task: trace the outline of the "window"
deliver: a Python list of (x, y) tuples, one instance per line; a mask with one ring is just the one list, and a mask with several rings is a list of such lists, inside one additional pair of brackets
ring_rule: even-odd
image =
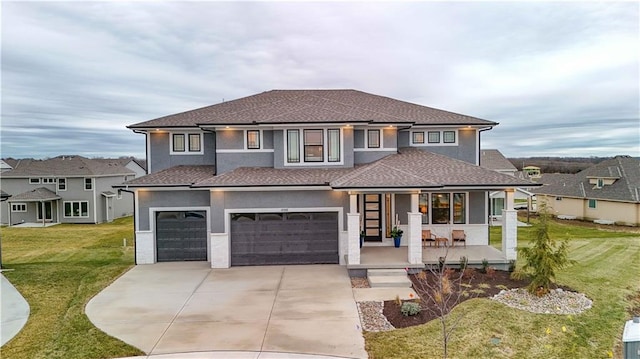
[(260, 131), (258, 130), (247, 130), (246, 133), (247, 149), (260, 149)]
[(419, 195), (419, 210), (422, 215), (422, 224), (428, 224), (429, 222), (429, 198), (427, 193), (423, 193)]
[(595, 209), (597, 204), (597, 201), (594, 199), (589, 199), (588, 202), (588, 207), (592, 209)]
[(189, 134), (189, 151), (192, 152), (200, 152), (201, 150), (201, 139), (200, 134)]
[(380, 130), (369, 130), (367, 131), (368, 135), (368, 148), (380, 148)]
[(424, 144), (424, 132), (420, 131), (421, 132), (413, 132), (413, 143), (416, 144)]
[(287, 163), (300, 163), (300, 147), (299, 134), (299, 130), (287, 130)]
[(56, 179), (54, 178), (42, 178), (42, 183), (45, 184), (51, 184), (56, 183)]
[(173, 133), (171, 136), (171, 154), (185, 154), (202, 153), (202, 139), (201, 134), (195, 133), (191, 133), (187, 134), (183, 133)]
[(27, 212), (27, 208), (26, 203), (12, 203), (11, 206), (11, 211), (14, 212)]
[(29, 183), (32, 184), (40, 184), (40, 178), (29, 178)]
[(455, 143), (456, 141), (455, 131), (444, 131), (443, 134), (443, 142), (446, 143)]
[(328, 162), (340, 162), (340, 129), (327, 129), (328, 149)]
[(453, 224), (466, 224), (466, 199), (465, 201), (466, 195), (463, 193), (453, 193)]
[(87, 190), (92, 190), (93, 188), (93, 179), (91, 178), (84, 178), (84, 189)]
[(440, 132), (438, 131), (429, 131), (428, 134), (428, 143), (440, 143)]
[(555, 200), (557, 201), (561, 201), (562, 199), (562, 197), (556, 197)]
[(185, 135), (183, 134), (173, 134), (173, 152), (184, 152), (185, 150)]
[(449, 223), (450, 215), (450, 205), (449, 201), (450, 195), (447, 193), (440, 193), (432, 195), (432, 224), (445, 224)]
[(323, 130), (304, 130), (304, 162), (323, 162), (324, 158), (323, 149), (324, 148), (323, 141)]
[(604, 185), (604, 179), (599, 178), (598, 177), (597, 182), (596, 188), (602, 188)]
[(64, 217), (89, 217), (88, 212), (88, 201), (72, 201), (70, 202), (64, 202)]
[(59, 178), (58, 181), (58, 191), (66, 191), (66, 178)]

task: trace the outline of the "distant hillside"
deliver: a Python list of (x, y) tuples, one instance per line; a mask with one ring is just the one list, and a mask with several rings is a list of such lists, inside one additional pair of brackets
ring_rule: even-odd
[(519, 171), (525, 166), (535, 166), (540, 167), (542, 173), (576, 173), (593, 165), (612, 157), (531, 157), (527, 158), (507, 158)]

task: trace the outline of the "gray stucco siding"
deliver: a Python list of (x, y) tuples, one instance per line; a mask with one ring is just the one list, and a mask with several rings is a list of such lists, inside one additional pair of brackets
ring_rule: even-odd
[(153, 132), (149, 134), (150, 138), (150, 153), (148, 154), (150, 162), (150, 168), (152, 172), (157, 172), (164, 169), (179, 165), (215, 165), (215, 155), (216, 143), (215, 134), (208, 132), (204, 132), (202, 142), (203, 154), (186, 154), (172, 155), (170, 151), (170, 133), (155, 133)]
[(395, 214), (397, 213), (401, 224), (408, 224), (408, 214), (411, 210), (411, 194), (395, 194), (395, 213), (392, 214), (392, 218), (395, 218)]
[(149, 209), (155, 207), (185, 207), (183, 208), (195, 207), (210, 206), (209, 190), (198, 190), (154, 191), (146, 190), (138, 192), (138, 219), (139, 227), (135, 230), (142, 231), (155, 230), (150, 227)]
[(218, 164), (216, 167), (216, 174), (219, 175), (223, 173), (228, 172), (240, 167), (274, 167), (274, 153), (270, 152), (250, 152), (248, 149), (246, 152), (236, 153), (217, 153), (217, 160)]
[(397, 130), (395, 129), (386, 128), (384, 129), (383, 130), (383, 140), (384, 148), (397, 148)]
[(398, 153), (394, 149), (389, 151), (360, 151), (354, 152), (354, 164), (363, 164), (372, 162), (393, 154)]
[(277, 211), (288, 211), (298, 208), (316, 208), (320, 209), (328, 207), (339, 207), (343, 209), (343, 230), (346, 230), (346, 214), (349, 209), (349, 195), (345, 192), (340, 192), (317, 190), (311, 190), (309, 191), (252, 191), (232, 192), (212, 191), (210, 200), (212, 209), (211, 220), (211, 229), (213, 233), (221, 233), (225, 232), (224, 226), (225, 222), (224, 213), (225, 209), (243, 209), (241, 210), (253, 209), (258, 212), (262, 212), (266, 209)]
[(216, 139), (217, 149), (244, 149), (244, 130), (238, 130), (226, 129), (216, 131)]
[(487, 200), (486, 202), (487, 195), (487, 191), (476, 191), (474, 192), (469, 192), (469, 224), (485, 224), (487, 220), (488, 216), (487, 211)]
[(365, 145), (364, 136), (365, 131), (360, 129), (358, 129), (353, 131), (354, 133), (354, 148), (364, 148)]

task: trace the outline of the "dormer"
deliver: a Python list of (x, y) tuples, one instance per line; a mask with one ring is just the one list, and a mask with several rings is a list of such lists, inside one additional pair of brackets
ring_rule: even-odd
[(600, 189), (604, 187), (605, 186), (614, 184), (617, 179), (620, 179), (616, 177), (600, 177), (590, 176), (586, 178), (589, 180), (589, 184), (593, 185), (593, 189)]

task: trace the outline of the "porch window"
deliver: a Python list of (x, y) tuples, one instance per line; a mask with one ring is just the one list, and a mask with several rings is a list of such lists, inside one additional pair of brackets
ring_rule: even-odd
[(58, 186), (58, 191), (66, 191), (66, 178), (59, 178), (57, 188)]
[(422, 215), (421, 217), (422, 219), (422, 224), (428, 224), (429, 222), (429, 200), (427, 192), (419, 195), (419, 210)]
[(11, 212), (27, 212), (27, 208), (26, 203), (12, 203), (11, 206)]
[(64, 217), (89, 217), (88, 212), (88, 201), (71, 201), (67, 202), (64, 202)]
[(300, 147), (299, 134), (299, 130), (287, 130), (287, 163), (300, 163)]
[(588, 202), (588, 207), (592, 209), (595, 209), (597, 204), (597, 201), (594, 199), (589, 199)]
[(323, 130), (317, 130), (304, 130), (304, 158), (305, 162), (323, 162), (324, 158), (323, 150), (324, 146), (323, 135)]
[(466, 224), (466, 195), (463, 193), (453, 193), (453, 224)]
[(258, 130), (248, 130), (246, 131), (247, 137), (247, 149), (260, 149), (260, 131)]
[(448, 224), (450, 217), (450, 193), (439, 193), (432, 196), (432, 224)]
[(375, 129), (377, 130), (368, 130), (367, 135), (368, 133), (368, 148), (380, 148), (380, 130)]
[(340, 162), (340, 129), (327, 129), (328, 139), (328, 162)]

